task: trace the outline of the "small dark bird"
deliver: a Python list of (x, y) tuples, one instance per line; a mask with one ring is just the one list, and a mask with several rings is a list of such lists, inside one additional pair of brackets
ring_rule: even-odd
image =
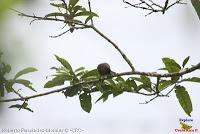
[(111, 70), (109, 64), (107, 63), (102, 63), (98, 65), (97, 68), (98, 71), (101, 76), (111, 75), (109, 74), (111, 74)]

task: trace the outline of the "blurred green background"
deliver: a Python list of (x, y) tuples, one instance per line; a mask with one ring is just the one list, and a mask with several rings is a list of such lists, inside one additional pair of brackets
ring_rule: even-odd
[[(2, 52), (3, 53), (2, 60), (4, 62), (11, 65), (20, 63), (21, 61), (21, 57), (24, 56), (26, 57), (28, 55), (24, 55), (23, 50), (23, 39), (18, 37), (17, 35), (17, 31), (16, 31), (13, 29), (12, 33), (7, 32), (7, 30), (9, 26), (8, 24), (12, 18), (12, 17), (13, 11), (10, 10), (10, 8), (14, 8), (18, 6), (23, 6), (23, 7), (32, 5), (35, 0), (0, 0), (0, 52)], [(2, 111), (2, 105), (0, 102), (0, 114)], [(12, 70), (14, 70), (13, 67)]]

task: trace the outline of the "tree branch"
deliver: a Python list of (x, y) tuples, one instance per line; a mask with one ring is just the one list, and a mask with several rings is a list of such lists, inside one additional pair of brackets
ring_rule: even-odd
[(132, 70), (133, 72), (135, 69), (130, 61), (127, 57), (117, 45), (111, 40), (96, 28), (97, 27), (91, 26), (92, 29), (96, 32), (102, 37), (110, 43), (111, 43), (113, 47), (117, 50), (118, 50), (118, 51), (121, 55), (123, 58), (128, 64)]
[[(119, 76), (132, 75), (142, 75), (160, 78), (163, 77), (169, 77), (182, 76), (189, 73), (194, 71), (200, 68), (200, 63), (196, 64), (198, 65), (192, 66), (192, 67), (176, 73), (169, 73), (161, 74), (153, 72), (141, 72), (137, 71), (127, 72), (120, 73), (111, 75), (105, 78), (99, 79), (88, 81), (79, 82), (79, 83), (66, 87), (59, 89), (43, 93), (31, 96), (25, 97), (16, 98), (10, 99), (0, 100), (0, 103), (5, 102), (19, 101), (24, 100), (28, 100), (30, 99), (39, 97), (44, 96), (55, 93), (67, 90), (67, 89), (71, 88), (85, 84), (87, 84), (98, 83), (99, 81), (108, 79)], [(154, 95), (156, 95), (156, 94), (157, 93), (147, 94), (139, 92), (130, 92), (133, 93), (140, 94), (149, 96)], [(157, 95), (158, 96), (168, 96), (168, 95), (171, 91), (166, 95)], [(156, 98), (158, 97), (153, 98), (152, 100)]]
[(152, 0), (139, 0), (139, 3), (131, 3), (125, 0), (123, 0), (124, 3), (132, 7), (142, 9), (150, 12), (146, 15), (145, 16), (149, 15), (153, 13), (162, 12), (164, 15), (166, 11), (173, 6), (177, 4), (186, 4), (181, 2), (183, 0), (175, 0), (177, 1), (171, 4), (169, 4), (169, 0), (165, 0), (164, 6), (161, 5), (156, 3)]
[[(122, 51), (116, 44), (117, 43), (115, 43), (106, 36), (95, 27), (94, 28), (93, 23), (92, 21), (92, 25), (88, 25), (81, 22), (74, 22), (72, 21), (74, 20), (69, 20), (69, 22), (72, 22), (77, 25), (80, 25), (85, 27), (79, 28), (76, 29), (89, 28), (91, 28), (102, 37), (108, 41), (108, 42), (112, 44), (115, 49), (121, 54), (123, 58), (128, 64), (132, 70), (133, 72), (135, 69), (130, 61), (127, 57)], [(33, 15), (28, 15), (18, 11), (14, 9), (10, 9), (16, 12), (21, 16), (29, 17), (30, 18), (34, 18), (34, 20), (32, 21), (39, 20), (44, 20), (59, 21), (66, 23), (68, 22), (68, 20), (64, 20), (55, 18), (41, 17)], [(56, 36), (51, 36), (49, 37), (53, 37), (55, 38), (61, 36), (69, 31), (69, 30), (66, 31)]]

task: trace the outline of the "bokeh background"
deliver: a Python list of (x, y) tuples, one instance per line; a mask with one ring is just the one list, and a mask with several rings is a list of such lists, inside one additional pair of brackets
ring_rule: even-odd
[[(38, 21), (29, 26), (30, 19), (24, 17), (20, 17), (10, 10), (6, 10), (6, 7), (11, 7), (26, 13), (39, 15), (42, 16), (56, 9), (50, 6), (48, 0), (26, 0), (22, 1), (5, 0), (1, 0), (0, 5), (0, 50), (4, 52), (4, 60), (12, 65), (12, 72), (11, 76), (23, 68), (30, 66), (36, 67), (39, 71), (30, 75), (24, 76), (33, 81), (33, 85), (38, 91), (38, 93), (48, 91), (54, 89), (44, 89), (43, 86), (46, 81), (46, 77), (53, 73), (49, 68), (60, 64), (54, 59), (54, 53), (67, 59), (74, 68), (84, 66), (88, 69), (94, 69), (99, 63), (108, 62), (113, 70), (117, 72), (128, 71), (129, 67), (114, 48), (98, 35), (91, 30), (76, 31), (72, 34), (68, 33), (58, 38), (49, 38), (49, 36), (58, 34), (63, 31), (63, 24), (52, 22)], [(5, 103), (1, 104), (0, 113), (0, 129), (5, 128), (13, 129), (18, 128), (79, 128), (83, 129), (83, 134), (108, 134), (112, 133), (117, 134), (165, 134), (174, 133), (174, 129), (180, 128), (179, 122), (179, 118), (188, 118), (180, 106), (173, 92), (169, 98), (159, 98), (146, 105), (138, 104), (150, 98), (139, 95), (125, 93), (115, 98), (110, 97), (105, 103), (100, 102), (96, 104), (93, 103), (93, 108), (90, 114), (84, 112), (81, 108), (77, 97), (67, 99), (60, 93), (51, 95), (35, 99), (29, 101), (29, 106), (35, 111), (33, 113), (22, 110), (12, 109), (7, 108), (14, 103)], [(100, 17), (94, 21), (96, 26), (115, 42), (116, 42), (132, 61), (137, 70), (148, 71), (154, 71), (162, 66), (161, 57), (172, 57), (180, 63), (186, 57), (191, 55), (190, 65), (193, 65), (200, 61), (200, 25), (200, 21), (191, 4), (175, 6), (164, 15), (160, 14), (155, 14), (145, 17), (146, 12), (138, 9), (130, 8), (126, 8), (121, 0), (106, 0), (96, 1), (92, 0), (92, 8)], [(192, 121), (192, 127), (200, 129), (200, 103), (199, 105), (200, 84), (185, 84), (191, 97), (193, 104)], [(35, 94), (26, 89), (22, 92), (26, 95)], [(96, 93), (93, 98), (93, 102), (101, 95)], [(199, 76), (199, 70), (190, 75)], [(86, 0), (81, 2), (86, 5)], [(14, 96), (8, 95), (9, 99)]]

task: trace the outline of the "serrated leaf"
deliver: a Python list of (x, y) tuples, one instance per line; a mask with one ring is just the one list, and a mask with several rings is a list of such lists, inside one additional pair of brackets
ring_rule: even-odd
[(79, 98), (81, 106), (84, 111), (89, 113), (91, 110), (92, 106), (91, 99), (91, 95), (88, 93), (84, 93), (80, 95)]
[(186, 87), (180, 86), (176, 86), (176, 91), (175, 89), (176, 96), (181, 106), (185, 112), (188, 116), (191, 116), (191, 113), (193, 109), (191, 99), (190, 101), (190, 97), (188, 93), (185, 88)]
[(162, 58), (162, 60), (165, 65), (165, 67), (169, 73), (179, 72), (181, 69), (180, 65), (178, 63), (177, 64), (175, 60), (168, 58)]
[(51, 80), (47, 82), (44, 86), (44, 88), (51, 88), (57, 86), (64, 85), (64, 83), (67, 79), (68, 80), (70, 79), (68, 78), (64, 75), (59, 75), (55, 77)]
[(50, 13), (46, 15), (45, 14), (45, 18), (51, 17), (64, 16), (64, 14), (59, 12), (53, 12), (55, 13)]
[(71, 72), (73, 72), (73, 70), (71, 66), (68, 61), (56, 55), (55, 54), (56, 59), (68, 70)]
[(193, 6), (200, 20), (200, 1), (198, 0), (191, 0)]
[(69, 0), (69, 6), (70, 4), (73, 8), (79, 1), (80, 0)]
[(191, 58), (189, 57), (191, 56), (189, 56), (185, 58), (182, 64), (183, 69), (189, 60)]
[(38, 92), (32, 87), (32, 83), (28, 80), (20, 79), (16, 79), (18, 80), (14, 80), (14, 84), (15, 83), (21, 84), (30, 89), (36, 92)]
[(37, 71), (37, 69), (32, 67), (27, 67), (29, 68), (26, 68), (20, 71), (15, 75), (14, 79), (16, 79), (21, 76), (25, 74), (26, 74)]
[(198, 77), (191, 77), (193, 78), (189, 78), (183, 81), (195, 82), (200, 83), (200, 78)]

